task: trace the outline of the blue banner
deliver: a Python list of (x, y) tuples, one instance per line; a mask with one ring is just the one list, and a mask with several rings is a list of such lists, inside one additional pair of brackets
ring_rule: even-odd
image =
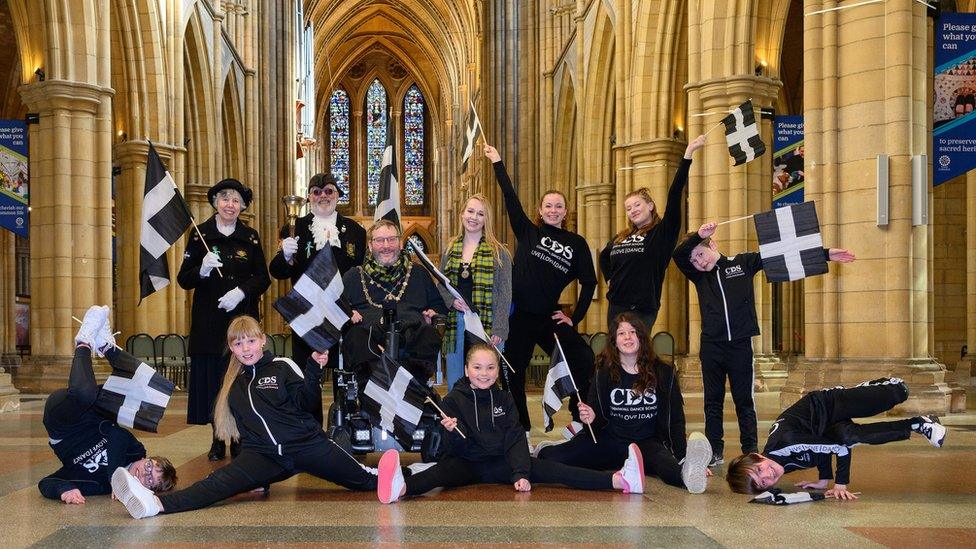
[(803, 117), (798, 115), (775, 116), (773, 124), (774, 135), (773, 154), (772, 208), (776, 208), (804, 202), (804, 150)]
[(976, 167), (976, 13), (943, 13), (935, 26), (935, 72), (934, 83), (935, 95), (933, 139), (934, 186), (942, 183)]
[(0, 227), (7, 229), (24, 238), (28, 237), (28, 214), (29, 180), (27, 130), (25, 122), (20, 120), (0, 120)]

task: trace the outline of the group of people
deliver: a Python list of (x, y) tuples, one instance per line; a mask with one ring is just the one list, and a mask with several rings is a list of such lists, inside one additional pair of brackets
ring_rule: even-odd
[[(256, 303), (271, 281), (257, 233), (237, 218), (251, 204), (252, 192), (236, 180), (221, 181), (207, 193), (217, 213), (189, 241), (178, 282), (194, 291), (190, 338), (191, 372), (187, 422), (213, 424), (212, 460), (224, 459), (228, 443), (235, 459), (203, 480), (181, 490), (163, 494), (175, 484), (175, 469), (161, 457), (145, 460), (142, 446), (113, 450), (111, 490), (135, 518), (191, 510), (306, 472), (354, 490), (374, 490), (384, 504), (442, 487), (481, 483), (511, 484), (517, 491), (529, 491), (532, 483), (557, 483), (580, 489), (617, 489), (629, 493), (643, 493), (645, 473), (693, 493), (705, 492), (711, 468), (723, 462), (722, 407), (728, 378), (740, 428), (741, 456), (729, 464), (727, 479), (733, 490), (749, 493), (772, 486), (785, 471), (819, 466), (824, 489), (831, 476), (830, 455), (838, 456), (837, 476), (831, 494), (844, 499), (856, 497), (846, 490), (850, 445), (906, 439), (914, 431), (940, 447), (946, 432), (936, 418), (918, 417), (878, 427), (851, 422), (887, 410), (907, 398), (907, 387), (898, 380), (882, 380), (857, 388), (810, 393), (789, 409), (773, 426), (766, 448), (759, 454), (753, 391), (752, 337), (759, 334), (751, 278), (763, 268), (758, 253), (723, 256), (712, 239), (717, 223), (706, 223), (680, 240), (682, 197), (694, 153), (705, 144), (704, 135), (690, 142), (671, 184), (663, 215), (645, 188), (625, 196), (628, 224), (599, 253), (600, 268), (608, 283), (608, 346), (596, 357), (575, 328), (586, 314), (598, 281), (586, 239), (567, 229), (568, 202), (560, 191), (545, 191), (533, 219), (525, 210), (496, 148), (486, 146), (516, 240), (514, 257), (492, 232), (492, 206), (483, 195), (471, 195), (460, 212), (458, 233), (444, 246), (440, 269), (464, 299), (455, 299), (404, 254), (400, 226), (380, 219), (367, 230), (335, 210), (343, 191), (329, 175), (317, 175), (309, 182), (309, 214), (282, 230), (280, 246), (270, 264), (270, 276), (297, 281), (320, 249), (330, 245), (352, 310), (339, 352), (313, 349), (296, 339), (292, 357), (276, 357), (266, 349)], [(443, 400), (444, 457), (428, 468), (403, 468), (395, 449), (384, 453), (376, 470), (363, 466), (322, 431), (321, 379), (341, 351), (345, 368), (364, 368), (381, 353), (384, 309), (397, 311), (403, 364), (415, 377), (430, 377), (440, 351), (446, 356), (449, 392)], [(671, 259), (697, 289), (702, 320), (701, 357), (705, 404), (705, 433), (686, 436), (683, 402), (675, 370), (654, 355), (649, 336), (657, 315), (665, 273)], [(525, 394), (525, 374), (535, 345), (552, 354), (557, 337), (583, 399), (573, 398), (564, 443), (541, 442), (532, 450), (529, 438), (531, 422)], [(81, 327), (68, 395), (96, 393), (89, 349), (108, 355), (107, 310), (93, 306)], [(55, 436), (65, 428), (55, 417), (84, 418), (87, 399), (73, 396), (70, 415), (58, 411), (65, 406), (52, 395), (44, 412), (53, 447), (68, 469), (89, 441), (59, 447)], [(475, 311), (490, 338), (489, 344), (466, 345), (464, 312)], [(42, 481), (42, 494), (78, 504), (61, 469), (53, 481)], [(567, 311), (558, 303), (562, 291), (573, 282), (579, 283), (576, 305)], [(826, 259), (849, 263), (855, 255), (844, 249), (823, 249)], [(94, 489), (76, 484), (81, 496), (109, 491), (103, 470)], [(431, 322), (449, 314), (443, 337)], [(500, 350), (513, 371), (500, 377)], [(110, 422), (98, 425), (98, 432), (125, 431)]]

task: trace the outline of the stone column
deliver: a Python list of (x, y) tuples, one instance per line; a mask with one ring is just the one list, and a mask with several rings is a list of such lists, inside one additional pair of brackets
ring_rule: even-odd
[(959, 385), (968, 388), (971, 392), (974, 388), (976, 371), (976, 172), (972, 171), (966, 175), (966, 304), (966, 337), (967, 355), (959, 360), (955, 367), (955, 380)]
[(56, 79), (20, 86), (22, 97), (29, 110), (40, 114), (40, 124), (30, 126), (30, 138), (33, 149), (46, 152), (31, 158), (32, 194), (30, 257), (32, 281), (31, 324), (32, 356), (30, 362), (16, 372), (18, 385), (28, 391), (46, 391), (65, 384), (74, 346), (73, 338), (77, 327), (71, 316), (81, 317), (90, 305), (112, 303), (111, 206), (111, 89), (86, 83)]
[(16, 238), (14, 234), (5, 230), (0, 232), (0, 275), (0, 297), (3, 301), (0, 305), (0, 313), (2, 313), (2, 341), (0, 341), (0, 413), (20, 409), (19, 393), (12, 383), (10, 371), (10, 367), (17, 368), (22, 364), (16, 350)]
[[(612, 223), (612, 210), (614, 198), (614, 184), (609, 182), (582, 183), (575, 188), (579, 199), (578, 218), (581, 229), (580, 233), (591, 245), (595, 264), (600, 250), (595, 243), (608, 241), (611, 235)], [(601, 280), (594, 296), (600, 298), (591, 302), (588, 312), (578, 331), (582, 333), (595, 333), (599, 331), (606, 331), (605, 321), (607, 308), (607, 301), (602, 298), (606, 292), (603, 281)], [(577, 295), (573, 292), (574, 301)]]
[[(932, 118), (928, 108), (926, 48), (927, 24), (924, 6), (911, 2), (889, 2), (804, 17), (804, 101), (807, 200), (816, 200), (825, 245), (851, 248), (859, 259), (851, 265), (832, 264), (829, 274), (805, 280), (806, 356), (791, 373), (781, 396), (781, 405), (787, 406), (805, 392), (827, 386), (846, 385), (890, 375), (905, 379), (911, 389), (910, 399), (896, 410), (903, 413), (947, 413), (950, 393), (944, 381), (945, 367), (929, 357), (930, 329), (930, 228), (912, 225), (912, 156), (927, 153)], [(889, 224), (879, 228), (876, 223), (876, 156), (889, 154)], [(836, 7), (839, 1), (805, 2), (805, 12)], [(857, 24), (870, 18), (880, 22), (872, 25)]]

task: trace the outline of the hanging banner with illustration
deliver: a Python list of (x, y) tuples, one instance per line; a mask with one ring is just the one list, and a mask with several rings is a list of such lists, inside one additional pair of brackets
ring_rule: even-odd
[(798, 115), (775, 116), (774, 123), (772, 200), (772, 207), (777, 208), (788, 205), (799, 204), (804, 201), (804, 150), (803, 117)]
[(943, 13), (935, 25), (935, 51), (933, 155), (934, 186), (976, 168), (976, 84), (976, 13)]
[(24, 238), (28, 237), (28, 152), (26, 122), (19, 120), (0, 120), (0, 227), (7, 229)]

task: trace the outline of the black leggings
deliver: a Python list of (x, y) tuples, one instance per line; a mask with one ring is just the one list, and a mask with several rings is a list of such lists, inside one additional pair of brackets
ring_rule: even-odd
[(912, 418), (863, 424), (854, 423), (851, 419), (871, 417), (887, 411), (907, 399), (908, 390), (903, 382), (891, 380), (878, 380), (850, 388), (839, 388), (822, 391), (826, 412), (824, 435), (829, 439), (848, 446), (856, 444), (870, 444), (874, 445), (908, 439), (912, 432), (911, 427), (918, 419)]
[[(51, 393), (45, 404), (43, 415), (43, 423), (51, 439), (61, 439), (72, 433), (75, 425), (85, 418), (85, 413), (92, 408), (96, 400), (100, 389), (96, 381), (92, 366), (91, 349), (84, 347), (76, 347), (69, 375), (69, 383), (67, 389), (59, 389)], [(118, 355), (118, 349), (112, 349), (106, 355), (110, 362)]]
[[(523, 428), (528, 431), (531, 427), (530, 415), (527, 407), (525, 390), (527, 369), (536, 345), (551, 356), (555, 345), (553, 334), (557, 335), (580, 395), (586, 395), (594, 367), (594, 353), (584, 339), (578, 334), (574, 328), (565, 324), (558, 324), (550, 318), (552, 313), (542, 315), (516, 310), (510, 318), (510, 328), (509, 337), (505, 344), (504, 355), (515, 371), (511, 375), (509, 389), (513, 396)], [(574, 420), (579, 421), (578, 396), (574, 394), (570, 399), (569, 407)]]
[[(511, 469), (503, 457), (487, 462), (477, 462), (455, 457), (447, 457), (426, 470), (405, 477), (406, 495), (420, 495), (436, 488), (447, 487), (457, 487), (478, 484), (513, 484)], [(612, 489), (612, 477), (614, 473), (607, 471), (599, 472), (570, 466), (555, 462), (531, 458), (529, 479), (530, 483), (552, 484), (561, 484), (572, 488), (588, 490)]]
[(670, 485), (685, 488), (684, 482), (681, 477), (681, 467), (674, 456), (661, 441), (655, 438), (649, 438), (641, 440), (629, 440), (618, 438), (605, 429), (596, 432), (597, 443), (593, 442), (589, 432), (585, 430), (566, 442), (543, 448), (538, 456), (541, 461), (552, 461), (583, 468), (600, 470), (621, 468), (627, 457), (629, 443), (636, 443), (641, 452), (645, 468), (645, 474), (659, 477), (663, 481)]
[(377, 482), (376, 476), (333, 442), (323, 436), (320, 442), (282, 456), (261, 453), (246, 447), (230, 464), (215, 471), (206, 478), (182, 490), (158, 496), (165, 513), (175, 513), (203, 508), (238, 494), (287, 479), (302, 471), (356, 491), (375, 490)]

